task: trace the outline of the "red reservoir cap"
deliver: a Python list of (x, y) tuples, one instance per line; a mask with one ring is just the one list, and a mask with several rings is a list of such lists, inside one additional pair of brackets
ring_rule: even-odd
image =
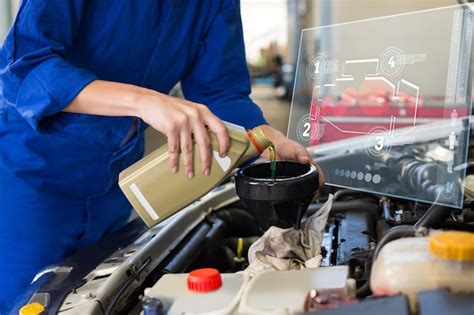
[(218, 289), (222, 286), (222, 281), (221, 276), (218, 270), (213, 268), (204, 268), (198, 269), (193, 271), (189, 273), (187, 280), (188, 289), (191, 291), (200, 292), (209, 292), (214, 291)]

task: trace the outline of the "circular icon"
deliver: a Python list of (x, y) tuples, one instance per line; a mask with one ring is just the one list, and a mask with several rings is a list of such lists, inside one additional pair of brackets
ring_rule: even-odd
[(382, 178), (381, 177), (379, 174), (375, 174), (372, 178), (372, 180), (374, 184), (378, 184), (380, 183)]
[(404, 68), (405, 62), (404, 52), (400, 49), (395, 47), (386, 48), (382, 53), (380, 57), (380, 68), (383, 74), (389, 76), (394, 76), (400, 74)]
[(370, 173), (366, 173), (364, 177), (364, 179), (366, 182), (370, 182), (372, 179), (372, 174)]
[(448, 181), (445, 185), (442, 192), (444, 198), (447, 199), (451, 199), (455, 196), (456, 192), (456, 187), (453, 181)]
[(318, 126), (318, 124), (312, 124), (310, 120), (310, 114), (308, 114), (300, 118), (300, 119), (297, 125), (297, 137), (300, 142), (310, 142), (310, 141), (315, 139), (318, 131), (316, 126)]
[(306, 71), (309, 79), (317, 80), (321, 80), (325, 77), (328, 72), (328, 61), (326, 57), (322, 55), (318, 54), (309, 60)]
[(389, 152), (390, 148), (389, 138), (389, 134), (388, 130), (383, 127), (376, 127), (371, 130), (369, 135), (367, 135), (366, 140), (366, 150), (370, 156), (378, 157), (383, 155)]

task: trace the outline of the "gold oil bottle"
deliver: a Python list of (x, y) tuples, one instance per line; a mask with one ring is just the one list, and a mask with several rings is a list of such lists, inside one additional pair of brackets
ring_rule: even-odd
[(189, 180), (184, 172), (184, 167), (181, 158), (177, 173), (171, 173), (169, 166), (169, 157), (167, 145), (162, 146), (120, 173), (119, 180), (119, 186), (129, 201), (148, 227), (153, 226), (175, 213), (204, 195), (227, 178), (236, 167), (252, 158), (256, 157), (264, 150), (272, 144), (266, 137), (261, 129), (257, 127), (251, 130), (245, 130), (242, 126), (226, 123), (230, 139), (230, 146), (227, 156), (223, 158), (218, 154), (219, 146), (217, 138), (213, 133), (209, 133), (212, 150), (212, 161), (209, 175), (205, 176), (200, 171), (200, 157), (197, 145), (193, 146), (193, 154), (195, 173), (195, 177)]

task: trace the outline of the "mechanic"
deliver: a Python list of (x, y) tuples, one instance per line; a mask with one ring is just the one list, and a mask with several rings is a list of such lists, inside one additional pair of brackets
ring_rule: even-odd
[[(186, 175), (192, 180), (195, 170), (208, 174), (211, 160), (207, 127), (218, 136), (221, 154), (225, 155), (229, 145), (227, 131), (221, 119), (250, 128), (261, 125), (266, 135), (275, 143), (279, 158), (310, 162), (310, 156), (305, 148), (268, 126), (259, 108), (249, 98), (250, 82), (245, 60), (239, 1), (121, 0), (108, 1), (98, 0), (23, 0), (18, 15), (0, 51), (1, 86), (0, 93), (0, 201), (2, 218), (0, 222), (0, 308), (4, 310), (30, 283), (37, 272), (48, 265), (58, 263), (67, 256), (117, 230), (127, 222), (132, 209), (117, 185), (119, 172), (142, 157), (144, 150), (144, 130), (148, 125), (166, 135), (170, 154), (170, 171), (176, 172), (179, 158), (183, 159)], [(199, 147), (201, 163), (200, 169), (194, 170), (191, 162), (192, 136)], [(177, 82), (181, 83), (187, 101), (166, 95)]]

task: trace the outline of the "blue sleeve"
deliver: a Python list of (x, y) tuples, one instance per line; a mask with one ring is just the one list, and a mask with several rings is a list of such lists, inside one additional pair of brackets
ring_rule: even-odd
[(192, 101), (207, 105), (213, 113), (223, 120), (250, 128), (266, 123), (261, 110), (250, 98), (251, 84), (246, 62), (240, 11), (240, 2), (235, 1), (222, 1), (223, 4), (202, 41), (199, 54), (190, 71), (182, 81), (182, 87), (185, 97)]
[(6, 59), (6, 66), (0, 70), (5, 101), (10, 105), (15, 107), (22, 116), (35, 130), (40, 131), (40, 124), (42, 119), (61, 111), (72, 102), (79, 92), (92, 81), (96, 79), (95, 75), (84, 69), (79, 68), (67, 61), (68, 53), (72, 48), (75, 33), (80, 22), (84, 0), (23, 0), (16, 19), (9, 33), (2, 49)]

